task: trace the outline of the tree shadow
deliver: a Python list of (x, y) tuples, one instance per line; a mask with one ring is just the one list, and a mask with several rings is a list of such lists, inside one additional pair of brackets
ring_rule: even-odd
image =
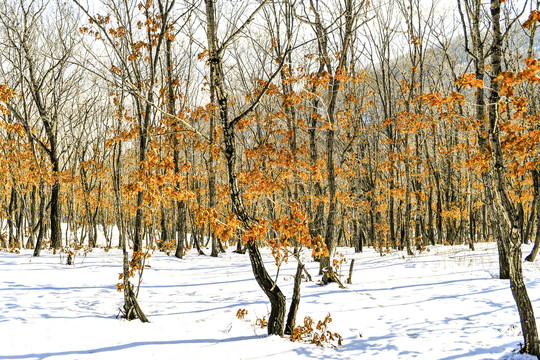
[(76, 350), (42, 353), (32, 353), (17, 355), (0, 355), (0, 360), (30, 359), (35, 358), (44, 359), (55, 356), (72, 356), (79, 355), (96, 354), (129, 349), (139, 347), (157, 345), (173, 345), (208, 344), (212, 344), (236, 342), (259, 339), (261, 336), (254, 335), (250, 336), (242, 336), (223, 339), (190, 339), (166, 341), (150, 341), (136, 342), (125, 344), (92, 349), (82, 350)]
[[(495, 358), (491, 356), (500, 356), (495, 353), (501, 353), (501, 350), (510, 347), (514, 347), (516, 344), (516, 342), (512, 342), (505, 345), (495, 346), (488, 348), (479, 347), (471, 351), (469, 351), (459, 354), (457, 354), (440, 359), (441, 360), (448, 360), (467, 359), (478, 356), (486, 356), (486, 358)], [(506, 350), (505, 353), (499, 358), (500, 360), (507, 359), (511, 359), (511, 354), (510, 356)]]

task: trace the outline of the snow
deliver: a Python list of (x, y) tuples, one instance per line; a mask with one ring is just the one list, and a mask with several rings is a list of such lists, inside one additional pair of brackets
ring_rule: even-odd
[[(317, 286), (318, 263), (305, 259), (307, 268), (315, 282), (302, 282), (302, 296), (296, 324), (302, 324), (305, 315), (321, 321), (330, 312), (333, 320), (328, 329), (343, 335), (343, 345), (338, 348), (321, 348), (310, 344), (291, 342), (288, 338), (268, 337), (265, 330), (256, 325), (256, 319), (269, 315), (269, 303), (253, 278), (248, 256), (233, 253), (221, 254), (218, 259), (190, 252), (181, 260), (156, 251), (147, 261), (151, 267), (145, 270), (139, 300), (151, 323), (146, 324), (116, 318), (124, 298), (115, 288), (122, 264), (121, 251), (95, 249), (86, 256), (76, 256), (74, 266), (65, 265), (65, 259), (44, 250), (40, 258), (32, 258), (30, 251), (23, 250), (20, 254), (0, 252), (0, 359), (267, 359), (534, 359), (519, 353), (521, 337), (518, 314), (507, 281), (497, 279), (497, 256), (495, 244), (477, 244), (477, 251), (471, 252), (465, 247), (438, 246), (411, 257), (398, 250), (382, 257), (370, 248), (360, 255), (346, 248), (338, 249), (349, 262), (342, 266), (343, 280), (347, 277), (350, 259), (355, 259), (353, 284), (342, 290), (335, 284)], [(526, 282), (537, 317), (540, 313), (539, 263), (523, 263)], [(296, 264), (293, 259), (280, 270), (278, 284), (290, 301)], [(267, 250), (262, 250), (269, 269), (273, 276), (276, 268)], [(244, 319), (237, 319), (236, 314), (240, 308), (249, 311)], [(523, 252), (527, 254), (531, 246), (524, 245)]]

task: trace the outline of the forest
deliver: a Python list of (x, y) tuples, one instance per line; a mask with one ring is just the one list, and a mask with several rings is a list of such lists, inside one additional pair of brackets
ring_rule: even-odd
[[(356, 254), (374, 250), (382, 260), (396, 252), (410, 258), (439, 247), (466, 246), (473, 257), (479, 244), (496, 243), (499, 279), (507, 279), (519, 316), (523, 352), (540, 357), (540, 344), (534, 311), (524, 280), (522, 246), (532, 244), (526, 262), (535, 262), (540, 243), (540, 120), (539, 1), (481, 0), (249, 0), (245, 1), (191, 0), (4, 0), (0, 6), (0, 248), (7, 253), (39, 255), (60, 253), (66, 266), (96, 248), (115, 251), (122, 260), (117, 288), (122, 294), (122, 318), (149, 321), (137, 299), (150, 253), (163, 253), (179, 261), (191, 251), (211, 259), (233, 252), (248, 257), (253, 276), (269, 305), (270, 313), (266, 321), (267, 334), (301, 339), (307, 330), (297, 323), (302, 281), (317, 275), (322, 283), (346, 283), (337, 273), (344, 261), (339, 249), (352, 248)], [(281, 266), (295, 264), (293, 293), (289, 302), (277, 282)], [(317, 262), (318, 274), (306, 270), (307, 262)], [(271, 254), (272, 271), (264, 259)]]

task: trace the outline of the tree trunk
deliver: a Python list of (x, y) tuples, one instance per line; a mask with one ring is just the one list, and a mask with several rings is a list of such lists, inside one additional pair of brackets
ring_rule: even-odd
[(294, 282), (293, 294), (288, 314), (287, 319), (285, 330), (285, 334), (288, 335), (292, 334), (292, 332), (295, 326), (296, 316), (300, 301), (301, 297), (300, 296), (300, 288), (304, 266), (302, 263), (298, 262)]
[(56, 249), (59, 249), (62, 245), (61, 221), (60, 212), (60, 192), (61, 186), (59, 181), (57, 180), (53, 185), (51, 192), (51, 205), (50, 212), (51, 234), (51, 246)]
[(168, 228), (166, 212), (165, 207), (165, 202), (160, 203), (160, 210), (161, 214), (160, 219), (161, 230), (160, 243), (161, 247), (166, 246), (167, 242), (169, 241)]
[(16, 241), (18, 245), (16, 245), (20, 248), (22, 248), (23, 244), (23, 233), (24, 217), (24, 213), (26, 210), (25, 208), (27, 199), (26, 198), (26, 194), (19, 199), (18, 213), (16, 215)]
[[(309, 224), (310, 236), (314, 239), (322, 237), (324, 217), (324, 209), (323, 192), (320, 180), (317, 176), (316, 168), (318, 163), (317, 134), (318, 120), (317, 116), (313, 116), (313, 114), (317, 114), (319, 110), (319, 100), (317, 96), (312, 101), (312, 105), (310, 119), (310, 125), (308, 130), (309, 138), (310, 172), (309, 183), (312, 196), (316, 201), (315, 211), (312, 206), (314, 202), (310, 197), (309, 204), (310, 220)], [(322, 61), (319, 66), (319, 73), (321, 73), (324, 69)], [(315, 84), (311, 89), (312, 94), (316, 92)]]
[[(410, 227), (412, 207), (411, 202), (411, 197), (410, 195), (411, 191), (410, 164), (407, 156), (405, 160), (406, 182), (405, 207), (406, 207), (404, 217), (403, 223), (404, 229), (404, 241), (408, 255), (411, 256), (414, 254), (412, 250), (411, 243), (409, 225)], [(408, 151), (408, 136), (406, 133), (405, 137), (405, 141), (404, 145), (407, 153)]]
[[(210, 138), (209, 136), (210, 144), (208, 166), (208, 190), (209, 208), (214, 208), (216, 204), (216, 173), (215, 169), (213, 148), (215, 140), (215, 115), (213, 111), (210, 117)], [(217, 257), (219, 252), (218, 247), (218, 240), (213, 229), (210, 229), (211, 243), (211, 257)], [(215, 101), (215, 88), (211, 84), (211, 102), (214, 103)]]
[(444, 240), (443, 237), (443, 232), (442, 209), (442, 193), (440, 187), (440, 182), (439, 178), (440, 176), (438, 172), (435, 173), (436, 187), (437, 196), (436, 211), (436, 221), (437, 239), (439, 244), (442, 244)]
[[(538, 253), (538, 251), (540, 247), (540, 227), (537, 225), (537, 227), (534, 245), (532, 250), (530, 254), (525, 258), (526, 261), (533, 262), (535, 259)], [(539, 224), (540, 224), (540, 211), (537, 211), (537, 224)]]
[(26, 246), (27, 249), (33, 249), (35, 245), (34, 241), (36, 228), (36, 200), (37, 186), (33, 184), (32, 191), (30, 197), (30, 205), (28, 223), (29, 230), (29, 234)]
[(285, 297), (277, 285), (269, 275), (265, 268), (261, 255), (255, 241), (248, 241), (247, 246), (254, 276), (257, 282), (270, 301), (271, 307), (271, 311), (268, 323), (268, 334), (283, 336), (284, 332), (284, 320), (286, 309), (286, 301)]
[(46, 199), (45, 192), (45, 186), (42, 181), (39, 188), (40, 202), (38, 214), (39, 220), (38, 218), (39, 230), (37, 237), (36, 244), (34, 249), (33, 256), (36, 257), (40, 256), (40, 253), (45, 232), (45, 203)]
[(535, 195), (531, 206), (531, 210), (527, 221), (527, 224), (522, 236), (522, 241), (524, 244), (528, 244), (530, 240), (531, 235), (534, 225), (536, 217), (535, 218), (536, 212), (536, 204), (539, 198)]
[(429, 243), (433, 246), (435, 246), (436, 242), (435, 241), (434, 224), (433, 209), (432, 203), (433, 199), (433, 188), (431, 182), (431, 176), (430, 178), (429, 192), (428, 201), (428, 237)]
[[(395, 219), (394, 221), (395, 213), (394, 209), (395, 205), (395, 201), (394, 196), (391, 195), (394, 188), (395, 188), (394, 179), (395, 176), (393, 167), (392, 166), (390, 171), (389, 194), (389, 208), (388, 212), (389, 238), (389, 246), (392, 246), (393, 248), (397, 248), (397, 240), (395, 232)], [(354, 225), (356, 226), (356, 221)]]
[(92, 212), (88, 198), (91, 192), (91, 189), (88, 183), (85, 168), (81, 165), (80, 173), (84, 204), (85, 207), (85, 211), (87, 219), (87, 223), (89, 231), (88, 240), (89, 247), (94, 248), (96, 245), (97, 237), (97, 233), (95, 225), (94, 217)]
[(512, 243), (509, 250), (510, 268), (510, 285), (514, 299), (518, 309), (524, 341), (523, 351), (528, 354), (536, 355), (540, 359), (540, 346), (535, 316), (532, 304), (528, 295), (526, 287), (523, 279), (522, 266), (522, 255), (520, 238), (517, 232), (518, 229), (514, 229), (510, 240)]
[[(142, 190), (137, 193), (137, 207), (135, 219), (134, 237), (133, 252), (140, 251), (143, 249), (142, 241), (143, 237), (143, 223), (142, 225), (143, 219), (143, 211), (142, 207), (143, 201), (143, 196), (144, 194)], [(141, 162), (144, 160), (140, 160)]]
[[(186, 217), (185, 204), (184, 200), (175, 199), (174, 203), (176, 207), (176, 219), (173, 218), (173, 226), (177, 243), (176, 244), (175, 257), (181, 259), (183, 258), (184, 252), (184, 243), (186, 235)], [(176, 114), (176, 99), (174, 89), (174, 79), (172, 57), (172, 49), (171, 51), (172, 42), (171, 38), (167, 36), (165, 49), (167, 72), (167, 85), (168, 97), (167, 110), (169, 114), (174, 115)], [(178, 125), (176, 121), (172, 124), (173, 132), (172, 134), (174, 170), (176, 175), (179, 175), (181, 170), (180, 161), (179, 139), (176, 133)], [(180, 182), (178, 181), (175, 188), (178, 192), (180, 190), (181, 186)]]
[(184, 243), (186, 234), (185, 230), (186, 226), (186, 219), (185, 202), (182, 200), (176, 202), (177, 207), (177, 211), (176, 230), (177, 244), (175, 253), (175, 257), (182, 259), (184, 251)]
[(15, 212), (17, 209), (17, 193), (15, 187), (16, 186), (12, 186), (10, 196), (10, 202), (8, 208), (8, 215), (7, 219), (8, 227), (8, 240), (10, 249), (15, 247), (15, 229), (14, 231), (15, 223)]
[(359, 253), (362, 252), (362, 243), (361, 236), (362, 230), (358, 228), (360, 227), (358, 225), (359, 221), (356, 208), (353, 208), (352, 213), (353, 211), (353, 216), (352, 220), (353, 226), (353, 244), (355, 251), (355, 253)]
[[(533, 248), (531, 252), (525, 259), (526, 261), (533, 262), (537, 255), (538, 251), (540, 247), (540, 201), (538, 199), (536, 203), (537, 210), (536, 208), (536, 232), (534, 244)], [(540, 173), (537, 168), (532, 171), (534, 193), (535, 199), (540, 198)]]
[(476, 224), (473, 209), (473, 202), (471, 185), (470, 170), (467, 173), (467, 202), (468, 224), (468, 228), (469, 246), (470, 250), (475, 251), (474, 242), (475, 242)]

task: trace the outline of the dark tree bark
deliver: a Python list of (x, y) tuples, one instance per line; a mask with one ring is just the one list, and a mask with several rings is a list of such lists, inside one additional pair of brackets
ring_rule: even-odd
[(37, 236), (36, 243), (33, 254), (34, 258), (40, 256), (40, 253), (45, 232), (45, 211), (46, 205), (45, 186), (43, 182), (41, 182), (39, 187), (39, 191), (40, 201), (38, 213), (38, 221), (39, 231)]
[(534, 193), (535, 201), (537, 209), (536, 210), (536, 223), (537, 225), (535, 239), (533, 248), (530, 253), (525, 259), (526, 261), (533, 262), (537, 256), (540, 245), (540, 199), (540, 182), (540, 173), (537, 168), (532, 171)]
[(177, 207), (176, 231), (177, 245), (175, 253), (175, 257), (182, 259), (184, 251), (184, 245), (186, 234), (185, 227), (186, 229), (186, 218), (185, 201), (177, 201), (176, 205)]
[(30, 206), (28, 220), (29, 236), (26, 245), (26, 249), (33, 249), (35, 245), (36, 218), (36, 203), (37, 185), (32, 185), (32, 191), (30, 195)]
[[(310, 184), (310, 188), (313, 194), (313, 197), (318, 200), (315, 210), (313, 210), (313, 202), (310, 198), (310, 204), (309, 208), (310, 214), (310, 222), (309, 224), (310, 234), (312, 238), (322, 237), (324, 221), (324, 201), (322, 201), (323, 196), (323, 192), (320, 179), (316, 178), (316, 171), (311, 171), (309, 180)], [(311, 169), (314, 170), (318, 162), (317, 135), (318, 120), (316, 116), (310, 116), (310, 126), (308, 130), (309, 136), (309, 148)], [(313, 100), (312, 107), (312, 114), (316, 114), (318, 112), (319, 104), (319, 100), (317, 97)], [(320, 64), (319, 72), (323, 72), (323, 63)], [(314, 85), (311, 92), (315, 93), (316, 89)]]
[(91, 208), (88, 198), (94, 186), (88, 183), (87, 172), (84, 166), (81, 166), (80, 173), (81, 180), (81, 184), (83, 189), (83, 198), (85, 206), (85, 209), (88, 226), (89, 231), (88, 238), (89, 247), (93, 248), (96, 246), (97, 238), (97, 227), (95, 219), (94, 213)]
[(287, 319), (285, 330), (285, 334), (288, 335), (292, 334), (292, 332), (295, 326), (296, 316), (297, 312), (300, 302), (301, 297), (300, 294), (300, 288), (302, 277), (302, 273), (304, 269), (304, 265), (300, 262), (298, 262), (294, 282), (293, 294), (288, 314)]
[(17, 208), (17, 192), (14, 185), (12, 186), (10, 194), (10, 200), (8, 208), (8, 216), (7, 220), (8, 226), (8, 242), (10, 248), (14, 248), (16, 240), (15, 239), (15, 233), (14, 229), (15, 225), (15, 212)]
[(169, 238), (168, 231), (167, 216), (165, 208), (165, 204), (163, 201), (160, 205), (160, 222), (161, 228), (160, 241), (160, 245), (163, 246), (168, 242)]
[[(213, 112), (210, 116), (210, 134), (209, 138), (210, 142), (210, 147), (208, 165), (208, 191), (209, 207), (214, 208), (216, 204), (216, 175), (213, 148), (215, 140), (215, 115)], [(219, 238), (218, 240), (215, 233), (212, 230), (210, 234), (211, 238), (211, 257), (217, 257), (219, 252), (218, 245)], [(211, 84), (211, 102), (214, 103), (215, 101), (215, 88)]]

